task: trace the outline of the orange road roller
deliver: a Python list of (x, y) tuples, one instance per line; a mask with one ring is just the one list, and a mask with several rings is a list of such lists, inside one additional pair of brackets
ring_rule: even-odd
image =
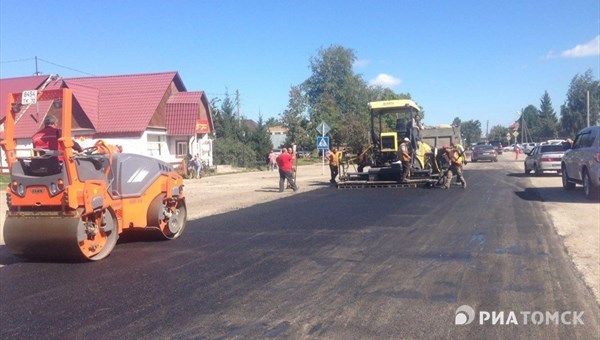
[(135, 154), (119, 153), (116, 148), (101, 141), (79, 153), (73, 151), (74, 142), (71, 138), (72, 94), (70, 89), (38, 91), (34, 100), (53, 100), (62, 105), (62, 134), (58, 139), (58, 150), (35, 149), (26, 157), (17, 157), (14, 136), (15, 121), (21, 110), (22, 93), (10, 94), (5, 124), (4, 139), (0, 143), (5, 153), (10, 171), (10, 180), (7, 190), (7, 213), (4, 228), (4, 237), (7, 249), (15, 255), (31, 259), (76, 261), (99, 260), (109, 255), (114, 248), (121, 233), (130, 230), (157, 230), (165, 239), (175, 239), (181, 235), (186, 225), (186, 209), (182, 178), (169, 164), (150, 157)]

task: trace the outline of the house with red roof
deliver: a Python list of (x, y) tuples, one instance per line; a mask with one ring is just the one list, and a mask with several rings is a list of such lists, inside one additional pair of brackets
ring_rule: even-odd
[[(186, 154), (198, 154), (207, 165), (213, 165), (212, 146), (212, 137), (214, 129), (208, 98), (203, 91), (188, 92), (177, 72), (160, 73), (72, 78), (61, 78), (57, 76), (42, 76), (0, 79), (0, 125), (4, 122), (8, 93), (35, 90), (69, 88), (73, 93), (73, 137), (83, 147), (92, 146), (96, 140), (101, 139), (108, 143), (121, 146), (124, 152), (148, 155), (175, 164), (179, 164)], [(31, 137), (40, 129), (45, 117), (51, 113), (61, 120), (60, 106), (50, 101), (41, 101), (36, 104), (22, 106), (20, 112), (16, 114), (16, 123), (15, 135), (18, 149), (29, 150), (32, 146)]]

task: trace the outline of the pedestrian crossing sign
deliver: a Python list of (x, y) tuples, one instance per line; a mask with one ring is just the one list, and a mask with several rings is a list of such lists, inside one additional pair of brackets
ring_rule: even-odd
[(317, 137), (317, 149), (320, 150), (325, 150), (329, 149), (329, 137)]

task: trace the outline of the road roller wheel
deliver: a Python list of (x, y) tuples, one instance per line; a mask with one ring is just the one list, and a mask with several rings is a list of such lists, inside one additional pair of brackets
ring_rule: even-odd
[(81, 252), (88, 260), (96, 261), (106, 257), (113, 251), (118, 239), (118, 227), (116, 218), (112, 212), (107, 209), (97, 217), (87, 221), (83, 221), (79, 225), (77, 233), (78, 233), (78, 241)]
[(174, 239), (179, 237), (183, 233), (187, 220), (187, 210), (184, 200), (179, 200), (176, 204), (165, 202), (165, 195), (158, 195), (153, 201), (148, 210), (148, 222), (150, 227), (158, 228), (165, 239)]

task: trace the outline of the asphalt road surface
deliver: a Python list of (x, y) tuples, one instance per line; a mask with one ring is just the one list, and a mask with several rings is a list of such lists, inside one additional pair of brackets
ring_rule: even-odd
[[(542, 339), (565, 338), (599, 338), (599, 306), (575, 270), (533, 190), (526, 189), (528, 179), (499, 170), (465, 170), (469, 185), (467, 189), (373, 189), (339, 190), (328, 188), (297, 194), (245, 209), (190, 221), (180, 240), (161, 242), (142, 240), (120, 242), (110, 257), (97, 263), (39, 263), (22, 261), (0, 248), (0, 339), (37, 338), (328, 338), (347, 339), (388, 338), (509, 338), (522, 337)], [(456, 310), (466, 304), (475, 310), (475, 319), (468, 325), (455, 325)], [(496, 325), (490, 319), (479, 324), (485, 313), (496, 314)]]

